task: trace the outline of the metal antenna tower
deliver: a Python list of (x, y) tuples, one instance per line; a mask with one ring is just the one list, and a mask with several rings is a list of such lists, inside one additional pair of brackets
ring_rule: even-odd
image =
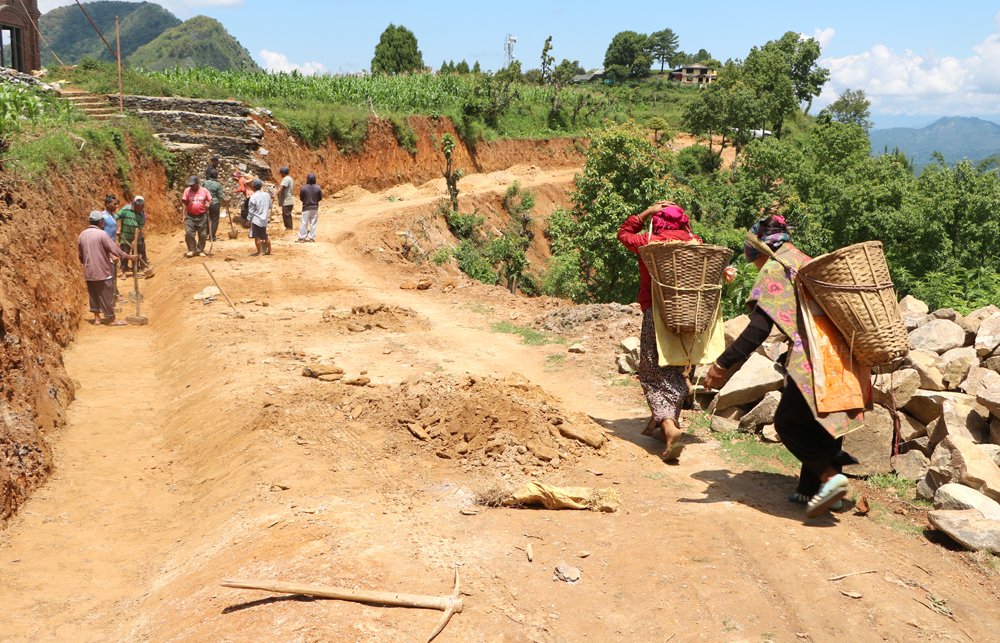
[(517, 37), (511, 34), (507, 34), (504, 45), (505, 57), (505, 67), (509, 67), (514, 61), (514, 46), (517, 41)]

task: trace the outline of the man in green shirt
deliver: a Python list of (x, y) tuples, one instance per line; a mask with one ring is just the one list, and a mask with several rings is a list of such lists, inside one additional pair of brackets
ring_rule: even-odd
[(212, 195), (212, 203), (209, 207), (208, 213), (209, 219), (209, 238), (212, 242), (217, 241), (216, 235), (220, 219), (220, 211), (222, 203), (225, 199), (221, 183), (218, 180), (218, 170), (214, 167), (209, 167), (206, 173), (207, 177), (202, 185)]
[[(122, 250), (129, 254), (136, 254), (139, 258), (136, 262), (138, 270), (145, 270), (149, 264), (146, 250), (143, 230), (146, 224), (145, 201), (143, 197), (136, 195), (131, 203), (118, 210), (114, 216), (117, 223), (117, 241)], [(128, 271), (129, 263), (128, 259), (122, 259), (122, 273), (124, 274)], [(133, 242), (135, 242), (136, 248), (133, 253)]]

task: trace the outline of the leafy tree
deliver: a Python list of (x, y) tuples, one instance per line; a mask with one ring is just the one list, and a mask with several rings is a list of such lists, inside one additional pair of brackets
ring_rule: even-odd
[(541, 63), (540, 67), (543, 83), (549, 83), (553, 70), (555, 58), (551, 55), (552, 45), (552, 37), (550, 34), (544, 42), (543, 48), (540, 59)]
[(481, 73), (481, 69), (480, 62), (476, 60), (471, 70), (473, 74), (474, 73), (477, 74)]
[(439, 68), (439, 73), (442, 74), (448, 73), (450, 71), (448, 61), (443, 61)]
[(649, 39), (650, 52), (654, 61), (659, 61), (660, 65), (660, 72), (664, 72), (664, 67), (667, 62), (671, 61), (677, 52), (678, 42), (678, 36), (669, 28), (664, 29), (650, 34)]
[(863, 89), (846, 89), (840, 95), (837, 100), (832, 103), (821, 113), (829, 116), (832, 120), (837, 122), (857, 125), (867, 132), (872, 128), (873, 124), (870, 118), (870, 108), (871, 102), (867, 98)]
[(605, 70), (619, 81), (626, 78), (641, 78), (649, 75), (653, 60), (651, 55), (648, 36), (632, 31), (622, 31), (614, 36), (606, 51), (604, 62)]
[(483, 74), (479, 75), (469, 94), (464, 98), (462, 109), (464, 118), (482, 118), (487, 125), (495, 127), (500, 119), (520, 97), (516, 84), (521, 78), (521, 66), (519, 61), (514, 61), (509, 67), (502, 69), (495, 74)]
[(540, 85), (543, 84), (543, 75), (541, 70), (537, 69), (530, 69), (523, 73), (523, 79), (525, 83), (536, 85)]
[(457, 184), (464, 174), (462, 168), (453, 169), (453, 155), (456, 144), (454, 137), (446, 133), (442, 138), (442, 147), (446, 161), (446, 166), (443, 172), (451, 204), (451, 208), (453, 212), (458, 212), (459, 208), (458, 197), (459, 192)]
[(669, 141), (674, 136), (672, 136), (670, 124), (663, 117), (655, 116), (647, 121), (646, 127), (652, 131), (654, 136), (654, 142), (659, 145), (661, 142), (661, 137), (660, 132), (664, 132), (662, 137), (664, 141)]
[(772, 41), (760, 48), (756, 47), (752, 48), (743, 65), (743, 77), (749, 86), (753, 87), (759, 103), (761, 120), (759, 127), (764, 130), (769, 124), (775, 135), (780, 136), (784, 121), (795, 112), (798, 106), (794, 85), (791, 78), (789, 61), (784, 51)]
[(494, 238), (487, 247), (484, 255), (498, 268), (497, 272), (498, 278), (505, 279), (507, 289), (512, 293), (516, 292), (519, 282), (525, 275), (528, 265), (526, 252), (530, 244), (530, 239), (523, 235), (517, 222), (513, 222), (499, 237)]
[(466, 60), (464, 59), (455, 66), (455, 71), (460, 74), (466, 74), (470, 73), (470, 68)]
[(588, 149), (585, 169), (575, 179), (576, 188), (572, 195), (573, 210), (557, 212), (550, 217), (549, 233), (554, 254), (559, 255), (575, 252), (579, 254), (579, 273), (583, 286), (583, 298), (593, 301), (630, 301), (634, 298), (638, 283), (637, 259), (615, 240), (618, 228), (629, 215), (639, 212), (658, 199), (670, 198), (673, 193), (664, 177), (668, 166), (668, 159), (646, 136), (644, 131), (631, 124), (603, 130), (594, 136)]
[(707, 50), (701, 47), (697, 53), (692, 56), (692, 60), (688, 62), (691, 62), (704, 64), (713, 63), (718, 63)]
[(790, 31), (784, 34), (778, 41), (771, 41), (785, 53), (790, 69), (790, 75), (793, 85), (793, 89), (797, 102), (806, 102), (805, 113), (809, 112), (813, 98), (820, 95), (823, 86), (829, 79), (830, 73), (828, 69), (818, 66), (817, 62), (822, 50), (817, 40), (813, 38), (802, 38), (800, 34)]
[(397, 74), (424, 70), (423, 56), (418, 48), (416, 36), (407, 27), (390, 24), (381, 35), (379, 42), (376, 46), (374, 56), (371, 63), (371, 70), (373, 74)]

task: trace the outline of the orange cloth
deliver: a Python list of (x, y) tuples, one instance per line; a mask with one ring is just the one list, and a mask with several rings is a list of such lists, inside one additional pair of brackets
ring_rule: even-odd
[(870, 397), (870, 371), (853, 360), (847, 342), (837, 327), (804, 290), (799, 290), (804, 303), (800, 311), (808, 340), (809, 358), (813, 371), (813, 379), (817, 411), (822, 414), (865, 408)]

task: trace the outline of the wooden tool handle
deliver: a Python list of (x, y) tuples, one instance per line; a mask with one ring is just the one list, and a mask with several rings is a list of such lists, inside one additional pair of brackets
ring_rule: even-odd
[(260, 590), (275, 593), (312, 596), (366, 603), (461, 612), (463, 608), (462, 598), (450, 596), (431, 596), (367, 590), (356, 590), (329, 586), (236, 579), (222, 580), (221, 585), (225, 587)]

